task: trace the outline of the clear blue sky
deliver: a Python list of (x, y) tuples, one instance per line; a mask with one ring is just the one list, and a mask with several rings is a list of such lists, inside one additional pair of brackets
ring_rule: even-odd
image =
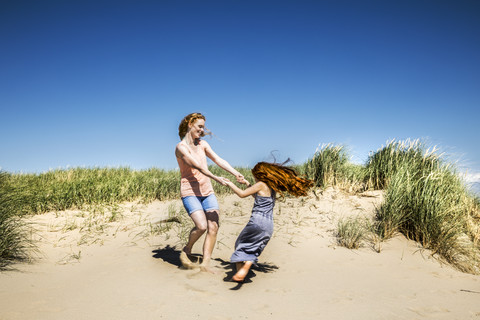
[(302, 163), (312, 156), (320, 143), (344, 144), (349, 148), (354, 162), (362, 163), (374, 151), (391, 139), (422, 138), (439, 147), (474, 172), (480, 172), (480, 1), (341, 1), (85, 1), (42, 1), (2, 0), (0, 4), (0, 168), (10, 172), (41, 172), (51, 169), (82, 166), (129, 166), (135, 169), (155, 168), (176, 169), (174, 148), (178, 140), (178, 123), (187, 113), (198, 111), (204, 113), (209, 127), (216, 137), (208, 141), (217, 153), (235, 166), (250, 166), (261, 160), (267, 160), (274, 149), (279, 161), (289, 157), (296, 163)]

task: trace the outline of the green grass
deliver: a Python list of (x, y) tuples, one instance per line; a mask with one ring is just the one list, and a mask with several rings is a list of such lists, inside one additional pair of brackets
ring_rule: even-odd
[[(167, 171), (155, 168), (138, 171), (125, 168), (77, 168), (65, 170), (54, 170), (39, 174), (4, 174), (4, 189), (16, 195), (17, 214), (37, 214), (52, 211), (80, 208), (90, 205), (111, 205), (122, 202), (139, 200), (146, 203), (156, 200), (178, 199), (180, 192), (180, 175), (178, 170)], [(221, 175), (235, 181), (234, 177), (216, 166), (211, 166), (210, 170), (215, 174)], [(212, 182), (218, 194), (231, 193), (231, 189)], [(237, 169), (244, 174), (246, 178), (253, 181), (250, 170), (243, 168)]]
[(386, 189), (391, 178), (397, 171), (402, 166), (406, 165), (411, 168), (418, 168), (424, 171), (431, 171), (437, 168), (441, 165), (442, 154), (438, 154), (436, 147), (427, 149), (422, 141), (418, 140), (411, 140), (399, 141), (391, 140), (386, 146), (371, 154), (368, 159), (365, 168), (365, 178), (369, 186), (375, 189)]
[(51, 211), (78, 208), (94, 204), (110, 205), (116, 203), (141, 199), (147, 202), (157, 199), (162, 200), (171, 199), (177, 196), (179, 192), (180, 179), (178, 171), (167, 171), (156, 169), (137, 171), (126, 168), (77, 168), (66, 170), (56, 170), (38, 174), (11, 174), (7, 180), (7, 184), (17, 195), (20, 201), (19, 208), (22, 214), (36, 214)]
[(385, 200), (377, 211), (377, 234), (386, 240), (397, 233), (402, 233), (408, 238), (417, 241), (437, 255), (462, 271), (473, 273), (480, 273), (480, 260), (479, 231), (480, 215), (478, 199), (471, 195), (467, 189), (465, 182), (459, 177), (453, 164), (446, 162), (435, 150), (429, 151), (416, 141), (392, 142), (372, 156), (368, 165), (370, 183), (376, 188), (385, 187)]
[(321, 146), (315, 153), (313, 157), (306, 162), (303, 166), (303, 171), (308, 177), (314, 181), (314, 185), (323, 189), (330, 186), (336, 187), (345, 191), (354, 192), (358, 192), (364, 189), (365, 171), (364, 166), (354, 164), (349, 161), (349, 155), (345, 147), (341, 145), (326, 144)]
[(366, 234), (367, 232), (366, 223), (364, 218), (358, 217), (353, 218), (344, 218), (339, 220), (337, 224), (336, 238), (338, 244), (345, 247), (349, 249), (357, 249), (362, 246), (362, 241), (367, 238)]
[(4, 172), (0, 172), (0, 269), (4, 268), (14, 261), (24, 261), (29, 260), (32, 252), (36, 249), (34, 244), (31, 240), (30, 234), (31, 230), (26, 223), (22, 220), (18, 214), (19, 210), (19, 199), (15, 193), (7, 183), (10, 176)]

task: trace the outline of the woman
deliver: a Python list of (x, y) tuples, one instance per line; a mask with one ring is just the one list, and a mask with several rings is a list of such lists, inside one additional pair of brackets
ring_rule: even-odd
[(183, 204), (187, 212), (195, 224), (189, 235), (189, 239), (180, 256), (183, 265), (188, 268), (193, 267), (187, 255), (191, 254), (192, 248), (196, 241), (207, 231), (203, 247), (203, 261), (200, 268), (207, 271), (211, 259), (211, 255), (215, 244), (219, 225), (219, 207), (210, 179), (212, 179), (225, 186), (226, 184), (222, 177), (216, 176), (208, 170), (207, 161), (207, 157), (221, 168), (235, 176), (238, 182), (245, 183), (244, 177), (227, 162), (215, 153), (207, 142), (201, 139), (205, 134), (205, 117), (200, 113), (191, 113), (182, 120), (179, 126), (179, 134), (181, 141), (176, 146), (175, 153), (180, 170), (181, 176), (181, 196)]

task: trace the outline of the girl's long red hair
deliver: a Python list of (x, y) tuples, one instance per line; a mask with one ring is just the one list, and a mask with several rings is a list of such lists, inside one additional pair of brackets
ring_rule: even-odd
[(252, 173), (257, 180), (264, 182), (272, 189), (277, 192), (283, 194), (281, 193), (287, 192), (295, 197), (307, 195), (308, 190), (313, 186), (313, 181), (299, 176), (294, 169), (279, 164), (264, 162), (258, 162), (252, 170)]

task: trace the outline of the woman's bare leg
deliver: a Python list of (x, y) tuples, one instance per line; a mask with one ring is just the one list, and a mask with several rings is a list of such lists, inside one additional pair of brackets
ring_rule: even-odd
[(207, 229), (207, 221), (206, 216), (203, 210), (199, 210), (192, 213), (190, 216), (193, 221), (195, 225), (190, 232), (189, 237), (188, 244), (184, 247), (183, 251), (184, 251), (188, 254), (190, 254), (193, 246), (200, 237), (204, 234)]
[(202, 267), (208, 271), (212, 271), (208, 269), (210, 262), (212, 253), (216, 242), (219, 225), (219, 216), (218, 211), (210, 211), (206, 213), (207, 225), (207, 232), (204, 243), (203, 248), (203, 258)]

